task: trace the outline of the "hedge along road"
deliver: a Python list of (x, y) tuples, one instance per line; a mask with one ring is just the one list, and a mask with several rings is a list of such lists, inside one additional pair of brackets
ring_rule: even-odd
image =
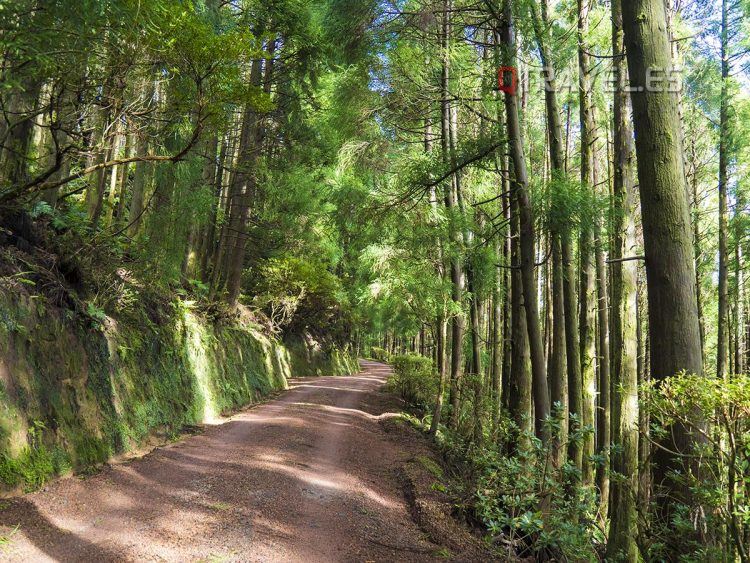
[(125, 560), (216, 561), (408, 561), (435, 560), (436, 546), (428, 542), (411, 518), (394, 470), (410, 454), (387, 437), (378, 420), (389, 416), (392, 399), (379, 391), (389, 372), (385, 365), (362, 361), (363, 372), (351, 376), (295, 379), (279, 398), (237, 414), (224, 424), (209, 427), (201, 434), (158, 449), (139, 459), (107, 468), (89, 478), (65, 478), (51, 483), (42, 491), (4, 502), (0, 515), (0, 534), (9, 539), (0, 549), (0, 559), (32, 561), (121, 561)]

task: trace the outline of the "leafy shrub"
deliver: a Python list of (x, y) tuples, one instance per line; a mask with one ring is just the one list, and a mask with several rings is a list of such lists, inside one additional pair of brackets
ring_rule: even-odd
[(391, 362), (395, 371), (389, 380), (390, 387), (410, 404), (418, 408), (430, 410), (437, 395), (439, 383), (439, 377), (434, 368), (432, 360), (423, 356), (412, 354), (391, 356)]
[[(666, 438), (674, 425), (681, 425), (697, 439), (690, 450), (674, 457), (678, 467), (668, 475), (673, 484), (691, 491), (691, 506), (678, 505), (669, 522), (660, 521), (658, 513), (653, 513), (645, 543), (652, 558), (659, 559), (668, 550), (678, 549), (683, 553), (691, 553), (690, 561), (722, 560), (721, 554), (730, 551), (739, 554), (748, 554), (750, 531), (750, 395), (750, 375), (735, 375), (727, 380), (683, 373), (659, 382), (652, 381), (642, 389), (644, 404), (651, 416), (651, 434), (655, 440)], [(655, 500), (659, 503), (662, 494), (657, 487)]]
[(260, 267), (253, 271), (249, 284), (250, 293), (254, 295), (253, 304), (264, 312), (271, 320), (276, 332), (283, 332), (285, 336), (310, 334), (319, 342), (331, 341), (340, 344), (346, 344), (351, 333), (351, 313), (347, 297), (341, 286), (340, 280), (323, 264), (290, 256), (267, 259)]
[[(597, 553), (604, 546), (604, 534), (598, 524), (604, 518), (599, 514), (595, 490), (581, 484), (581, 473), (570, 461), (560, 464), (555, 461), (556, 447), (565, 452), (572, 441), (579, 442), (594, 429), (572, 424), (567, 440), (562, 443), (556, 440), (561, 428), (561, 409), (556, 409), (546, 422), (546, 432), (554, 438), (545, 446), (531, 430), (523, 430), (505, 415), (501, 417), (495, 439), (479, 443), (458, 431), (443, 427), (437, 437), (444, 461), (461, 491), (456, 496), (464, 502), (456, 507), (462, 509), (468, 518), (481, 524), (488, 532), (487, 541), (497, 549), (502, 560), (567, 561), (598, 561)], [(409, 417), (412, 423), (427, 431), (429, 421)]]
[[(597, 516), (597, 505), (594, 490), (581, 485), (580, 471), (568, 461), (560, 465), (554, 462), (553, 441), (546, 446), (530, 431), (522, 431), (511, 421), (505, 420), (504, 425), (507, 430), (501, 445), (471, 449), (468, 456), (472, 472), (476, 477), (474, 488), (475, 501), (474, 513), (487, 529), (492, 540), (510, 551), (507, 555), (533, 554), (536, 560), (583, 561), (596, 561), (595, 544), (604, 539), (595, 535)], [(559, 416), (547, 419), (548, 431), (554, 436), (560, 427)], [(576, 430), (571, 433), (570, 440), (580, 440), (587, 430)], [(560, 446), (565, 452), (569, 441)]]
[(376, 347), (372, 347), (370, 351), (370, 357), (377, 361), (385, 362), (389, 362), (391, 357), (390, 353), (386, 350), (382, 348)]

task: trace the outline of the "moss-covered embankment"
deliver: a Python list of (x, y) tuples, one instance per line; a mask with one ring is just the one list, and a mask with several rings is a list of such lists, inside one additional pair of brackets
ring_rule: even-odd
[(118, 454), (132, 450), (154, 438), (168, 439), (182, 430), (257, 401), (275, 390), (284, 389), (289, 376), (344, 374), (356, 371), (356, 361), (337, 349), (324, 350), (304, 340), (285, 345), (263, 334), (261, 329), (251, 323), (218, 324), (210, 322), (183, 302), (175, 302), (159, 312), (144, 312), (117, 320), (102, 315), (97, 321), (81, 319), (64, 310), (50, 307), (43, 300), (28, 294), (0, 290), (0, 490), (33, 489), (55, 474), (86, 470)]

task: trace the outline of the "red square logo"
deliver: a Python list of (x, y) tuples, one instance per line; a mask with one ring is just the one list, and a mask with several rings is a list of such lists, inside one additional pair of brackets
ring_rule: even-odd
[(517, 85), (517, 71), (516, 67), (510, 66), (504, 66), (498, 68), (498, 87), (499, 91), (507, 93), (509, 95), (513, 95), (516, 93)]

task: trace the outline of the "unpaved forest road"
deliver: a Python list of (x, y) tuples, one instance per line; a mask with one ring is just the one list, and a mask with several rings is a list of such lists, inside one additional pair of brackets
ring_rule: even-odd
[(110, 467), (91, 477), (59, 479), (41, 492), (0, 503), (0, 535), (6, 536), (18, 524), (9, 545), (0, 546), (0, 559), (32, 561), (144, 561), (435, 561), (437, 547), (427, 541), (412, 520), (394, 471), (399, 462), (410, 454), (386, 436), (377, 419), (394, 403), (387, 394), (377, 392), (389, 374), (387, 366), (363, 361), (363, 372), (353, 376), (291, 379), (290, 389), (277, 399), (233, 416), (231, 421), (152, 452), (143, 458)]

